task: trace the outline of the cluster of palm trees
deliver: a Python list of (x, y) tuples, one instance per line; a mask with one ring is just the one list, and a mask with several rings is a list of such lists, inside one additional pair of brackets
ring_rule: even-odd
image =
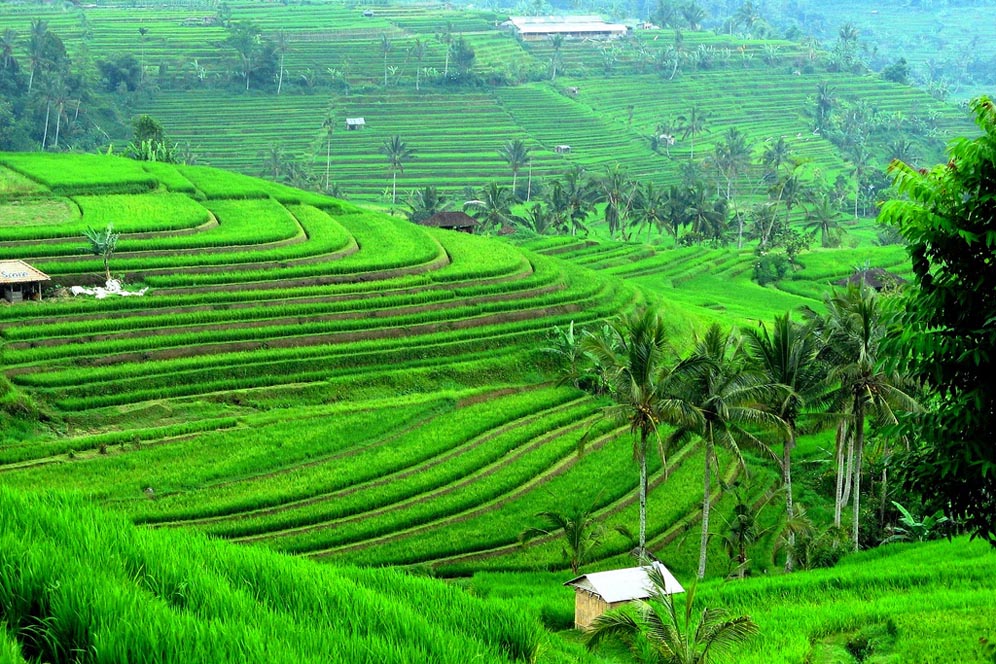
[[(594, 330), (557, 330), (549, 351), (559, 360), (563, 381), (592, 392), (608, 394), (614, 402), (606, 414), (626, 422), (634, 436), (634, 456), (639, 466), (640, 517), (638, 550), (642, 556), (646, 550), (647, 456), (656, 449), (666, 470), (666, 455), (683, 443), (696, 442), (704, 449), (702, 521), (698, 576), (704, 578), (714, 480), (719, 468), (718, 450), (724, 450), (746, 469), (744, 449), (752, 449), (780, 464), (785, 495), (787, 570), (794, 568), (796, 544), (793, 524), (798, 514), (792, 487), (792, 456), (800, 430), (834, 426), (838, 432), (836, 459), (837, 485), (835, 525), (840, 526), (842, 509), (849, 501), (852, 505), (852, 545), (858, 550), (862, 465), (867, 421), (895, 422), (895, 411), (918, 408), (903, 378), (885, 369), (878, 352), (890, 315), (876, 291), (862, 284), (826, 296), (826, 314), (806, 313), (805, 322), (796, 322), (786, 313), (770, 326), (726, 331), (715, 323), (696, 339), (690, 351), (681, 356), (670, 346), (667, 322), (654, 307), (640, 308)], [(780, 460), (773, 450), (780, 443), (782, 452)]]

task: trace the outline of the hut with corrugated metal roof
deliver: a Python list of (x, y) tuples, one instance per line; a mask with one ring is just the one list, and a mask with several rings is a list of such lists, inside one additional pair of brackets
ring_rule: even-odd
[(644, 600), (650, 597), (654, 585), (649, 575), (650, 569), (656, 569), (665, 582), (664, 591), (668, 594), (684, 593), (683, 587), (662, 563), (655, 561), (652, 565), (585, 574), (563, 584), (575, 588), (575, 628), (584, 630), (597, 618), (609, 610), (636, 600)]
[(41, 296), (43, 283), (51, 280), (49, 276), (40, 271), (21, 260), (1, 260), (0, 265), (0, 297), (11, 303), (21, 302), (25, 300), (40, 300)]

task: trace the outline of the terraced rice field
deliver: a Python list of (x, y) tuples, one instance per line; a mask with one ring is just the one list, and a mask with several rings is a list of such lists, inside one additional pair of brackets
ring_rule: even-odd
[[(33, 192), (6, 202), (32, 221), (2, 229), (4, 250), (25, 257), (63, 286), (97, 281), (103, 266), (71, 238), (92, 220), (117, 223), (124, 233), (110, 267), (132, 287), (152, 287), (144, 297), (97, 300), (65, 296), (0, 308), (4, 378), (61, 422), (59, 434), (26, 441), (8, 440), (0, 449), (0, 470), (7, 486), (45, 486), (82, 492), (142, 523), (157, 527), (185, 527), (329, 561), (427, 565), (455, 574), (478, 560), (499, 567), (559, 566), (559, 547), (549, 540), (523, 551), (516, 534), (569, 492), (620, 525), (633, 520), (635, 476), (625, 430), (602, 416), (601, 406), (575, 390), (547, 385), (535, 366), (544, 359), (535, 349), (553, 326), (606, 318), (643, 298), (627, 284), (499, 241), (419, 227), (338, 201), (200, 167), (156, 167), (136, 172), (137, 162), (84, 155), (61, 157), (56, 193)], [(695, 509), (696, 449), (676, 451), (667, 485), (683, 499), (652, 499), (652, 537), (661, 536)], [(53, 162), (45, 157), (0, 154), (0, 168), (35, 183)], [(602, 556), (616, 556), (631, 545), (622, 537), (606, 543)], [(41, 223), (40, 213), (53, 207), (64, 212)], [(146, 193), (130, 193), (147, 176)], [(95, 172), (104, 194), (93, 194)], [(108, 174), (122, 165), (119, 183)]]

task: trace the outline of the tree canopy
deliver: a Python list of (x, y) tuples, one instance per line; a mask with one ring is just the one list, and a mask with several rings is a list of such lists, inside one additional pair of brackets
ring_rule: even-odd
[(904, 312), (891, 337), (893, 352), (906, 371), (925, 383), (930, 393), (926, 413), (905, 420), (904, 428), (914, 446), (907, 464), (907, 484), (911, 487), (930, 487), (930, 497), (951, 516), (963, 520), (974, 533), (996, 546), (996, 446), (992, 434), (996, 416), (996, 388), (993, 381), (996, 340), (996, 143), (996, 106), (985, 96), (970, 103), (983, 135), (955, 142), (950, 149), (950, 162), (920, 171), (896, 160), (890, 168), (902, 197), (885, 203), (882, 218), (897, 227), (908, 243), (916, 285), (906, 296)]

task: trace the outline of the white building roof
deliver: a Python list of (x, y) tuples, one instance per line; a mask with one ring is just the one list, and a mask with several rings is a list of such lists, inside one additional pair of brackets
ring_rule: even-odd
[(365, 125), (365, 120), (362, 116), (357, 118), (346, 118), (345, 121), (347, 125)]
[[(649, 597), (653, 586), (648, 575), (649, 566), (592, 573), (580, 576), (563, 584), (585, 590), (598, 595), (606, 602), (610, 604), (638, 599), (645, 599)], [(683, 593), (684, 589), (677, 580), (661, 562), (654, 562), (653, 566), (659, 570), (665, 582), (665, 590), (667, 594)]]
[(546, 16), (510, 17), (509, 21), (521, 34), (570, 33), (578, 33), (589, 32), (598, 33), (611, 32), (624, 33), (628, 30), (626, 25), (608, 23), (599, 17), (587, 15), (585, 16)]
[(49, 276), (20, 260), (4, 260), (0, 262), (0, 283), (19, 283), (45, 281), (50, 280)]

